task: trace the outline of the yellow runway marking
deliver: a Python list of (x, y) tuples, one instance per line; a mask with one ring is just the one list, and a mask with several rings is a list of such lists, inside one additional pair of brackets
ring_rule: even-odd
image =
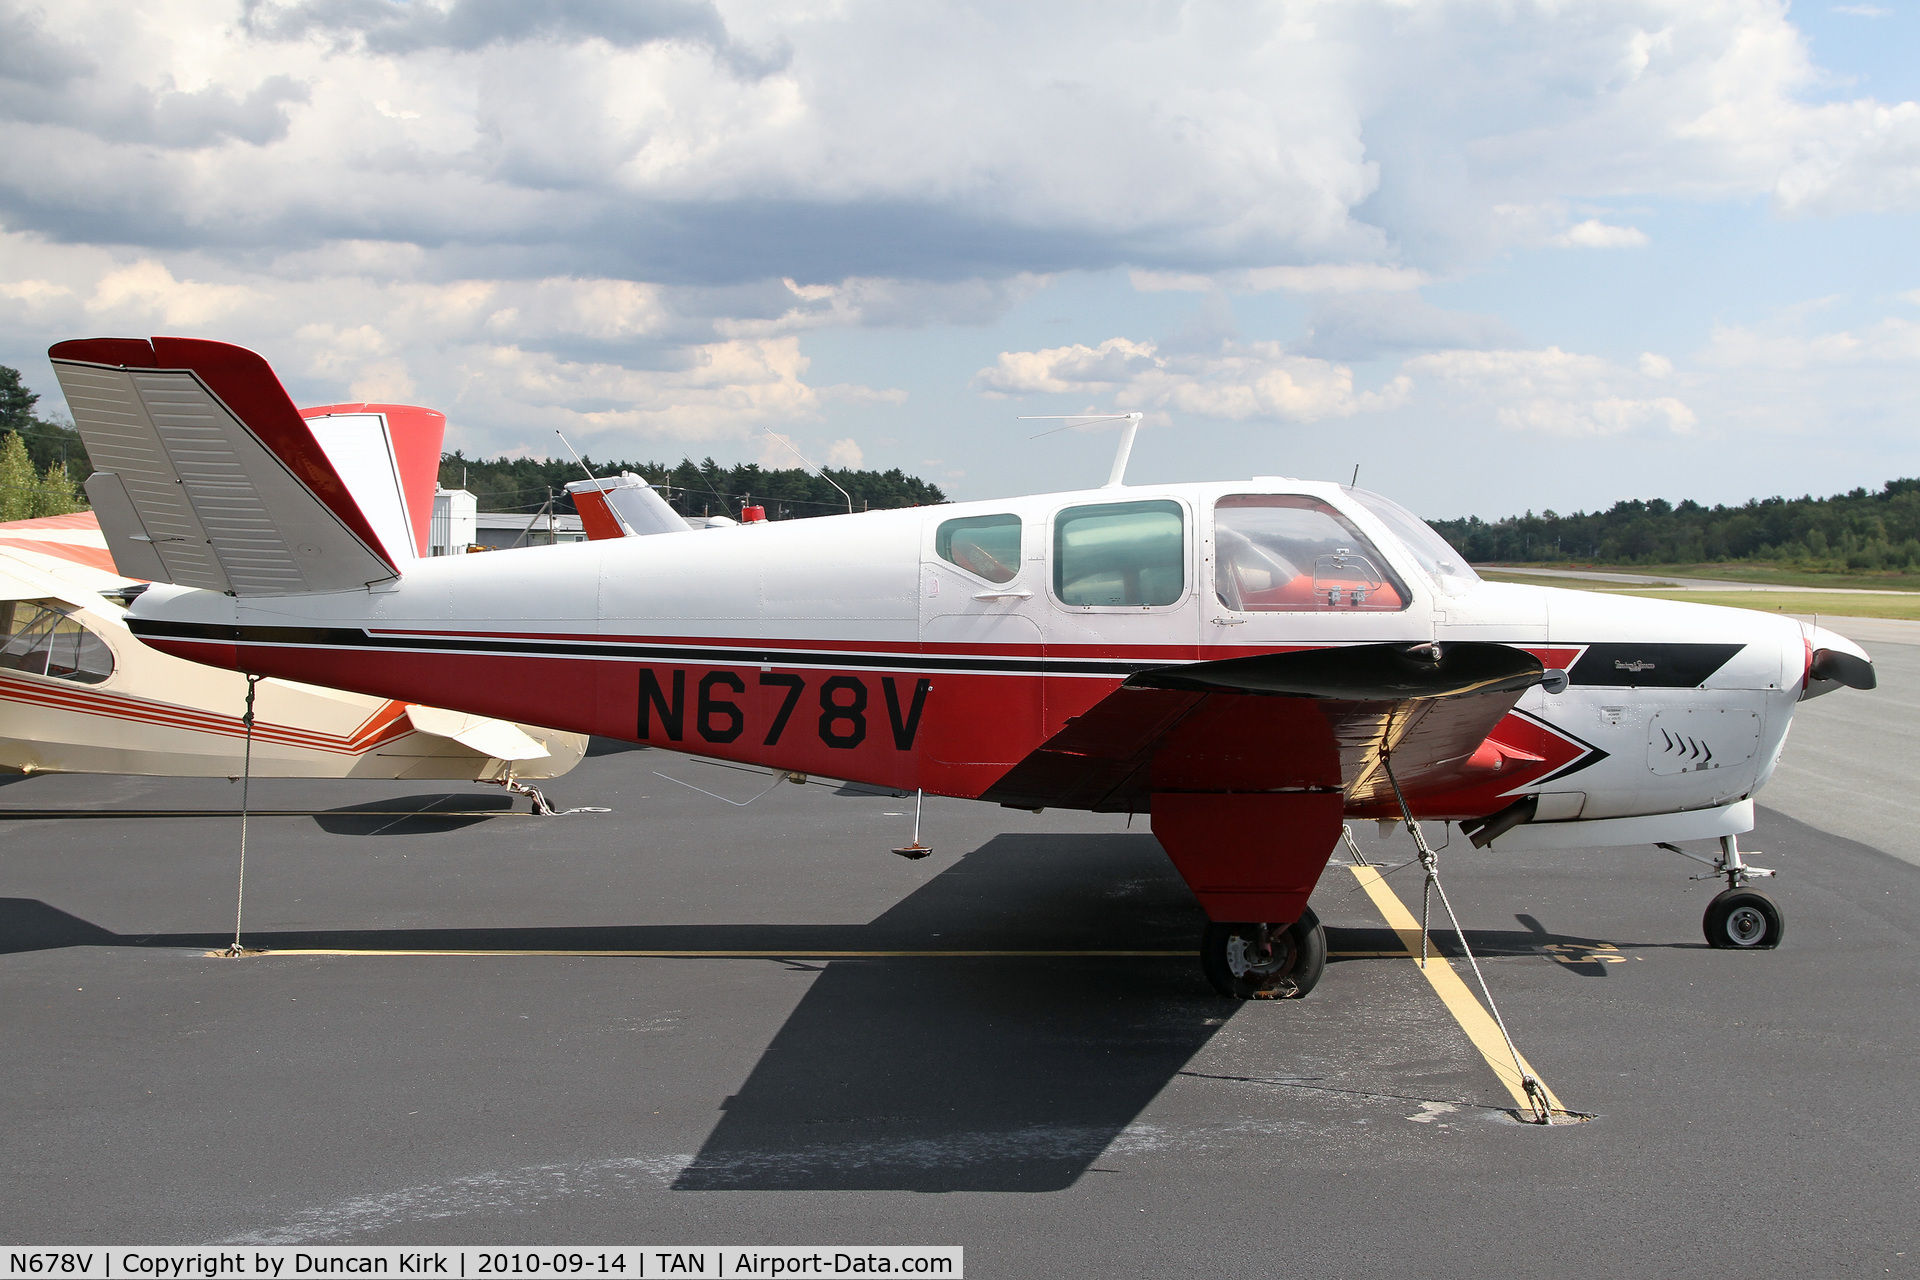
[[(1534, 1114), (1534, 1106), (1523, 1088), (1521, 1076), (1498, 1025), (1445, 957), (1429, 946), (1429, 960), (1422, 973), (1512, 1097), (1522, 1117)], [(1388, 924), (1398, 934), (1407, 949), (1405, 954), (1417, 964), (1421, 945), (1421, 930), (1418, 922), (1373, 866), (1349, 867)], [(1521, 1055), (1521, 1064), (1541, 1085), (1554, 1115), (1573, 1116)]]
[(713, 959), (835, 959), (925, 957), (958, 958), (1101, 957), (1107, 958), (1168, 957), (1193, 958), (1193, 951), (1129, 950), (823, 950), (801, 948), (778, 950), (704, 950), (676, 949), (626, 950), (602, 949), (306, 949), (263, 949), (259, 954), (277, 956), (321, 956), (362, 957), (383, 956), (684, 958)]
[[(249, 952), (253, 955), (272, 956), (383, 957), (593, 957), (624, 958), (772, 959), (939, 958), (1195, 958), (1198, 953), (1190, 950), (706, 950), (675, 949), (631, 950), (585, 949), (427, 949), (272, 948)], [(1387, 951), (1331, 951), (1328, 958), (1402, 958), (1409, 954), (1403, 950)], [(208, 952), (209, 957), (226, 958), (223, 952)]]

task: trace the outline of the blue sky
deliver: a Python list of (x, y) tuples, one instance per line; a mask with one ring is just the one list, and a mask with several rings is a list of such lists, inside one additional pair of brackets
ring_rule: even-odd
[(915, 470), (966, 499), (1100, 481), (1114, 438), (1101, 428), (1034, 439), (1019, 414), (1144, 411), (1133, 480), (1351, 474), (1433, 516), (1604, 506), (1624, 497), (1704, 498), (1835, 491), (1920, 472), (1920, 6), (1901, 2), (1792, 5), (1752, 0), (1423, 0), (904, 6), (846, 0), (773, 4), (668, 0), (184, 0), (44, 6), (0, 0), (0, 357), (59, 407), (44, 348), (74, 335), (177, 333), (239, 341), (266, 354), (301, 403), (390, 398), (441, 407), (468, 454), (556, 452), (556, 428), (594, 456), (782, 460), (777, 431), (823, 462)]

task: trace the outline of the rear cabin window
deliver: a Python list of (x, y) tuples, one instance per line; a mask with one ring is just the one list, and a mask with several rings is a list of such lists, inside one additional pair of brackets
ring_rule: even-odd
[(100, 683), (113, 673), (114, 665), (112, 654), (106, 643), (52, 602), (0, 601), (0, 670), (10, 670), (92, 684)]
[(1054, 590), (1062, 604), (1085, 606), (1164, 606), (1176, 603), (1185, 592), (1184, 516), (1180, 504), (1167, 499), (1066, 508), (1056, 518), (1054, 526)]
[(1004, 584), (1018, 575), (1021, 557), (1021, 520), (1012, 513), (950, 519), (938, 525), (934, 550), (939, 557), (991, 582)]
[(1229, 495), (1215, 505), (1215, 590), (1220, 603), (1229, 610), (1244, 612), (1326, 610), (1395, 611), (1408, 607), (1409, 593), (1371, 543), (1335, 509), (1316, 499), (1299, 495)]

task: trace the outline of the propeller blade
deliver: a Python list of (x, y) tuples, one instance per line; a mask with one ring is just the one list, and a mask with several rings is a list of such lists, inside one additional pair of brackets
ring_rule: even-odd
[(1814, 680), (1838, 683), (1857, 690), (1870, 690), (1877, 687), (1877, 678), (1872, 661), (1838, 650), (1823, 648), (1815, 651), (1809, 669), (1809, 676)]

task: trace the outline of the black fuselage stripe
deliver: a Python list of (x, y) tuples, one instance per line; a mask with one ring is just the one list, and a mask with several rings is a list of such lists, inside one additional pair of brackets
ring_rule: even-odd
[(621, 659), (723, 666), (773, 666), (841, 669), (870, 668), (966, 672), (1105, 675), (1123, 677), (1181, 660), (1134, 661), (926, 655), (920, 654), (682, 646), (596, 641), (500, 640), (460, 637), (374, 636), (357, 629), (246, 627), (127, 619), (136, 635), (158, 639), (179, 639), (262, 646)]
[[(1125, 677), (1146, 670), (1180, 664), (1191, 659), (1125, 660), (1054, 657), (999, 657), (674, 645), (625, 642), (374, 634), (358, 628), (244, 626), (175, 622), (127, 617), (127, 624), (136, 636), (265, 646), (612, 659), (721, 666), (772, 666), (845, 669), (866, 668), (1007, 674), (1069, 674)], [(1700, 646), (1713, 649), (1738, 650), (1739, 646)], [(1667, 645), (1668, 650), (1694, 646)]]

